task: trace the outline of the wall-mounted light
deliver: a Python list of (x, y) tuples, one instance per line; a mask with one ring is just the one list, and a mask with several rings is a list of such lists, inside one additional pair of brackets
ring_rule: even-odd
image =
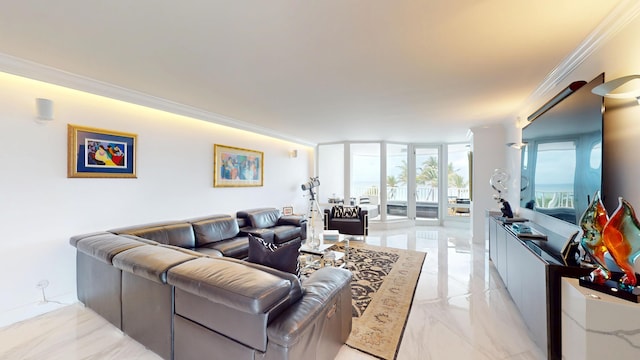
[(36, 103), (37, 119), (42, 120), (50, 121), (54, 119), (53, 106), (53, 101), (49, 99), (41, 98), (36, 98)]
[(516, 149), (522, 149), (525, 145), (526, 147), (526, 143), (519, 142), (521, 143), (509, 142), (511, 143), (507, 143), (506, 146), (509, 147)]
[(297, 158), (298, 154), (298, 150), (296, 149), (294, 149), (289, 151), (289, 157), (292, 158)]
[(573, 82), (555, 96), (548, 101), (532, 114), (528, 116), (527, 121), (530, 123), (550, 109), (565, 98), (573, 93), (579, 89), (586, 84), (586, 81), (581, 80)]
[(604, 83), (593, 88), (592, 91), (594, 94), (609, 98), (620, 99), (626, 99), (635, 98), (640, 105), (640, 81), (635, 81), (636, 85), (632, 87), (626, 86), (622, 92), (614, 92), (614, 91), (635, 80), (640, 79), (640, 75), (629, 75), (627, 76), (621, 77)]

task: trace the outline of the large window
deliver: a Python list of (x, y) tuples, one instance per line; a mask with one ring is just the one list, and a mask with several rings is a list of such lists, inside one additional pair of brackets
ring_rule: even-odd
[(350, 145), (351, 162), (350, 163), (350, 185), (351, 203), (356, 204), (363, 203), (373, 205), (378, 205), (380, 197), (380, 143), (358, 143)]
[(417, 146), (415, 149), (415, 182), (416, 186), (415, 191), (415, 209), (416, 219), (436, 220), (441, 218), (440, 205), (440, 189), (443, 184), (440, 180), (440, 146)]
[(408, 146), (405, 144), (387, 144), (386, 180), (387, 202), (386, 211), (388, 219), (399, 218), (407, 218), (407, 211), (399, 211), (401, 206), (406, 207), (408, 196)]
[(370, 220), (390, 221), (403, 219), (422, 220), (421, 224), (433, 225), (441, 223), (445, 218), (469, 219), (470, 210), (470, 199), (469, 148), (468, 144), (434, 145), (393, 144), (383, 142), (367, 143), (347, 142), (343, 144), (326, 144), (318, 146), (318, 174), (320, 178), (319, 202), (323, 208), (338, 203), (364, 206), (369, 210)]
[(469, 174), (470, 164), (470, 153), (468, 144), (451, 144), (447, 146), (448, 152), (448, 156), (447, 175), (448, 215), (459, 217), (468, 217), (470, 214), (470, 178)]

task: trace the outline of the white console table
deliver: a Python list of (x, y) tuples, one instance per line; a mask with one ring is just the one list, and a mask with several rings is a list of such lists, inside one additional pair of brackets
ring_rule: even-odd
[(563, 278), (561, 282), (562, 300), (562, 359), (575, 360), (629, 359), (640, 359), (640, 304), (621, 299), (580, 286), (577, 279)]

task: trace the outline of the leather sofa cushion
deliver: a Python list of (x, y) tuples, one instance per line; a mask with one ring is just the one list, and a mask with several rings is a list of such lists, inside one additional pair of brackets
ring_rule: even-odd
[(281, 216), (280, 210), (273, 208), (259, 208), (254, 209), (239, 211), (236, 214), (238, 222), (241, 232), (246, 234), (250, 233), (257, 234), (267, 242), (271, 242), (268, 237), (258, 233), (258, 229), (266, 229), (274, 231), (273, 243), (279, 244), (287, 242), (299, 237), (303, 240), (307, 237), (306, 231), (307, 219), (303, 216), (290, 215), (286, 216)]
[(251, 227), (242, 229), (241, 232), (248, 235), (251, 234), (255, 236), (261, 237), (265, 242), (279, 245), (290, 241), (298, 238), (302, 238), (302, 231), (301, 227), (299, 227), (288, 225), (279, 225), (274, 227), (266, 228), (255, 228)]
[(196, 247), (196, 243), (193, 228), (191, 224), (187, 222), (165, 222), (163, 223), (156, 223), (109, 230), (110, 232), (118, 234), (128, 234), (133, 235), (147, 239), (153, 240), (159, 243), (164, 244), (177, 246), (185, 248), (192, 248)]
[(363, 222), (358, 218), (354, 218), (356, 219), (350, 218), (334, 218), (331, 220), (333, 224), (360, 224)]
[(185, 254), (191, 255), (197, 257), (209, 256), (210, 257), (222, 257), (223, 255), (221, 252), (213, 249), (210, 251), (203, 252), (197, 251), (199, 249), (187, 249), (170, 245), (160, 244), (158, 246), (170, 249), (181, 252)]
[(307, 220), (304, 216), (294, 215), (287, 215), (285, 216), (281, 216), (278, 221), (279, 226), (280, 225), (287, 225), (302, 226), (306, 226)]
[(272, 228), (274, 234), (274, 238), (273, 242), (276, 244), (283, 244), (290, 241), (301, 237), (301, 231), (300, 227), (293, 226), (287, 225), (283, 225), (279, 226), (276, 226)]
[(250, 222), (248, 218), (244, 218), (239, 217), (235, 218), (237, 219), (238, 225), (241, 229), (246, 227), (250, 227), (251, 226)]
[(266, 209), (261, 211), (251, 212), (248, 215), (252, 227), (259, 228), (269, 228), (275, 226), (278, 222), (279, 217), (280, 219), (280, 213), (278, 209)]
[(248, 219), (250, 213), (266, 211), (270, 210), (274, 210), (274, 208), (255, 208), (253, 209), (241, 210), (236, 212), (236, 217), (239, 219)]
[(250, 228), (246, 228), (242, 229), (242, 233), (243, 233), (247, 235), (251, 234), (258, 237), (262, 238), (265, 242), (270, 243), (275, 243), (274, 238), (274, 234), (275, 236), (273, 229), (269, 228), (265, 229), (266, 228), (256, 228), (248, 227)]
[[(229, 262), (233, 262), (237, 263), (272, 274), (276, 276), (287, 280), (291, 282), (290, 292), (288, 296), (288, 303), (283, 304), (283, 309), (290, 305), (298, 301), (302, 296), (304, 292), (300, 279), (296, 275), (278, 270), (273, 268), (258, 264), (236, 259), (225, 257), (224, 260)], [(270, 313), (271, 315), (275, 315), (279, 314), (272, 309)]]
[(299, 258), (300, 254), (299, 250), (301, 245), (301, 241), (290, 242), (286, 244), (280, 245), (265, 242), (262, 238), (249, 234), (249, 252), (247, 261), (260, 264), (283, 271), (291, 273), (299, 276), (300, 270)]
[(124, 251), (137, 247), (144, 246), (146, 243), (126, 237), (119, 236), (111, 233), (102, 233), (96, 235), (83, 238), (79, 240), (75, 241), (77, 250), (108, 264), (112, 264), (112, 260), (114, 256)]
[(293, 282), (285, 278), (247, 266), (241, 263), (226, 261), (222, 259), (208, 258), (204, 257), (185, 262), (168, 270), (167, 282), (184, 291), (237, 310), (251, 314), (264, 314), (288, 297), (292, 286), (297, 286)]
[(245, 235), (241, 237), (236, 237), (231, 239), (207, 244), (194, 249), (196, 251), (201, 252), (210, 256), (212, 251), (220, 252), (223, 256), (228, 257), (239, 259), (245, 259), (248, 255), (248, 239)]
[(194, 218), (192, 218), (185, 221), (191, 223), (202, 221), (217, 219), (222, 218), (226, 218), (231, 217), (231, 215), (225, 214), (215, 214), (213, 215), (201, 216)]
[(215, 217), (201, 219), (191, 222), (194, 231), (196, 242), (196, 248), (210, 243), (232, 238), (238, 235), (239, 231), (238, 223), (236, 219), (230, 216), (221, 217), (219, 216), (213, 216)]
[(146, 279), (160, 283), (166, 283), (166, 272), (172, 267), (197, 258), (196, 256), (165, 247), (149, 245), (137, 247), (122, 252), (114, 256), (112, 262), (115, 267)]
[(86, 238), (95, 236), (100, 235), (108, 235), (112, 233), (101, 231), (100, 232), (96, 232), (72, 236), (69, 241), (70, 243), (73, 247), (77, 247), (77, 243), (81, 240)]
[[(236, 216), (239, 222), (239, 225), (242, 229), (243, 227), (264, 228), (274, 226), (277, 222), (280, 216), (280, 212), (278, 209), (270, 207), (272, 208), (259, 208), (237, 211)], [(275, 219), (268, 219), (271, 217), (275, 217)], [(260, 218), (264, 216), (265, 218)]]
[(338, 230), (340, 233), (354, 235), (366, 235), (367, 230), (365, 224), (359, 219), (341, 219), (335, 218), (330, 221), (329, 229)]

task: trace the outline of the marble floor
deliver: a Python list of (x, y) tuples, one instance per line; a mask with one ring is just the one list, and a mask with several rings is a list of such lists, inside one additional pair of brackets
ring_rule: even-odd
[[(397, 356), (397, 360), (428, 359), (527, 359), (531, 360), (544, 359), (546, 355), (533, 342), (525, 325), (488, 258), (488, 252), (484, 245), (471, 245), (469, 230), (456, 227), (436, 227), (419, 226), (409, 228), (379, 231), (372, 230), (366, 240), (369, 244), (423, 251), (427, 253), (406, 328)], [(0, 329), (0, 359), (161, 359), (80, 304), (75, 303), (34, 318), (13, 324)], [(344, 345), (335, 359), (346, 360), (374, 359)]]

